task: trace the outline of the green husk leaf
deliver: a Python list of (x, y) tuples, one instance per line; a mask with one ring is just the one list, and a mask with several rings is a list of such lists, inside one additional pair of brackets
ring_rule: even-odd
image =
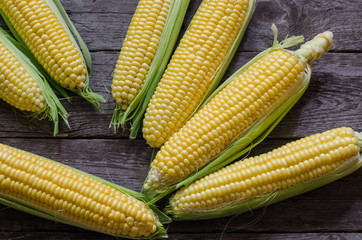
[(170, 204), (166, 208), (166, 212), (171, 215), (172, 215), (174, 220), (196, 220), (217, 218), (222, 217), (239, 214), (250, 211), (254, 209), (266, 206), (301, 194), (312, 190), (320, 187), (337, 180), (350, 174), (359, 169), (362, 165), (362, 154), (349, 160), (339, 168), (332, 172), (314, 179), (296, 185), (290, 188), (278, 191), (246, 201), (240, 203), (216, 210), (201, 212), (203, 213), (187, 214), (173, 214)]
[(146, 76), (144, 84), (141, 90), (125, 111), (123, 110), (117, 105), (114, 111), (110, 126), (114, 126), (115, 131), (120, 126), (125, 124), (126, 122), (131, 121), (132, 123), (130, 138), (135, 138), (139, 129), (141, 120), (154, 91), (158, 83), (162, 76), (177, 40), (178, 34), (180, 31), (184, 17), (186, 13), (190, 0), (175, 0), (171, 2), (170, 9), (160, 39), (159, 44), (149, 70)]
[(102, 96), (98, 94), (93, 92), (90, 87), (88, 81), (84, 89), (80, 90), (79, 89), (71, 90), (80, 96), (93, 105), (100, 111), (103, 112), (103, 110), (100, 102), (104, 102), (106, 101)]
[[(49, 220), (62, 223), (89, 230), (104, 233), (96, 229), (82, 223), (72, 220), (71, 218), (59, 215), (55, 212), (39, 206), (7, 195), (0, 192), (0, 203), (5, 205), (27, 213)], [(147, 203), (147, 198), (142, 194), (129, 189), (88, 173), (61, 163), (58, 163), (61, 165), (99, 181), (121, 192), (137, 199), (141, 201), (147, 205), (155, 214), (159, 221), (156, 232), (151, 235), (146, 239), (153, 239), (166, 238), (167, 236), (165, 228), (162, 225), (162, 223), (168, 223), (172, 220), (168, 216), (151, 204)], [(115, 237), (132, 238), (125, 236), (117, 236)], [(49, 160), (54, 162), (53, 160), (47, 159)]]
[[(157, 202), (162, 198), (183, 186), (185, 186), (198, 179), (222, 167), (238, 158), (246, 153), (266, 138), (268, 134), (272, 131), (305, 92), (309, 84), (311, 76), (311, 69), (308, 64), (305, 73), (305, 78), (300, 86), (291, 93), (291, 95), (271, 112), (250, 127), (242, 136), (238, 136), (238, 138), (218, 156), (207, 165), (195, 173), (189, 176), (179, 183), (171, 185), (170, 187), (160, 190), (146, 189), (142, 189), (142, 193), (146, 195), (150, 200), (151, 203)], [(218, 93), (227, 85), (254, 63), (271, 52), (298, 44), (304, 41), (303, 36), (294, 36), (286, 39), (279, 43), (276, 39), (277, 30), (273, 23), (272, 28), (274, 35), (274, 41), (272, 47), (260, 53), (231, 76), (210, 95), (202, 104), (200, 108), (204, 106)]]
[(58, 132), (58, 127), (59, 123), (58, 114), (62, 117), (67, 126), (69, 127), (68, 118), (68, 113), (62, 105), (49, 84), (46, 80), (43, 74), (39, 70), (27, 56), (28, 53), (21, 44), (17, 42), (4, 30), (0, 27), (0, 40), (15, 56), (27, 70), (31, 76), (38, 84), (41, 90), (46, 103), (46, 106), (42, 112), (34, 114), (36, 115), (34, 116), (40, 119), (47, 118), (54, 122), (54, 137)]

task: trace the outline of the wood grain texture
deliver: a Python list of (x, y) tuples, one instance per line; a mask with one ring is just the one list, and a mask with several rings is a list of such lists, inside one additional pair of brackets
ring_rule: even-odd
[[(327, 53), (323, 58), (315, 61), (312, 66), (313, 72), (310, 85), (305, 94), (276, 129), (279, 129), (277, 134), (272, 133), (270, 137), (286, 138), (291, 137), (301, 137), (332, 128), (347, 125), (358, 131), (362, 131), (360, 120), (362, 116), (362, 102), (360, 101), (362, 93), (361, 75), (362, 69), (362, 53)], [(127, 138), (130, 132), (119, 130), (116, 135), (109, 125), (115, 104), (110, 94), (111, 76), (114, 67), (112, 63), (116, 61), (117, 54), (106, 52), (94, 52), (94, 74), (92, 78), (92, 88), (97, 92), (103, 95), (109, 101), (103, 105), (104, 112), (100, 112), (79, 97), (75, 96), (72, 105), (63, 100), (63, 102), (70, 115), (69, 120), (72, 129), (67, 128), (63, 123), (60, 127), (60, 132), (71, 138)], [(6, 103), (0, 101), (0, 137), (52, 137), (52, 123), (46, 120), (41, 121), (35, 120), (30, 122), (22, 113), (15, 111)], [(258, 53), (238, 52), (225, 75), (224, 80)], [(319, 116), (324, 116), (323, 121)]]
[[(243, 42), (241, 49), (247, 51), (259, 51), (269, 46), (269, 42), (272, 38), (270, 28), (271, 24), (274, 23), (278, 26), (281, 36), (303, 34), (306, 38), (310, 38), (322, 31), (329, 30), (337, 33), (335, 37), (336, 46), (335, 51), (361, 51), (360, 37), (362, 34), (362, 11), (362, 2), (358, 0), (344, 1), (312, 0), (293, 0), (289, 1), (283, 0), (258, 0), (256, 9)], [(136, 1), (122, 0), (96, 0), (91, 3), (87, 0), (78, 0), (76, 1), (68, 0), (66, 1), (61, 1), (77, 28), (84, 38), (91, 50), (119, 50), (124, 36), (136, 6)], [(187, 26), (201, 1), (202, 0), (192, 0), (185, 20), (184, 29)]]
[[(236, 233), (198, 234), (178, 233), (174, 234), (174, 233), (169, 234), (169, 239), (178, 240), (183, 240), (187, 239), (192, 240), (215, 239), (228, 240), (238, 240), (242, 239), (255, 240), (279, 240), (283, 239), (294, 240), (325, 240), (336, 239), (361, 240), (361, 234), (357, 233), (337, 233), (315, 233), (305, 234), (295, 233), (291, 234), (279, 233)], [(106, 237), (99, 234), (88, 235), (85, 233), (74, 230), (72, 233), (61, 231), (44, 231), (33, 234), (28, 232), (18, 233), (20, 232), (10, 233), (5, 233), (1, 239), (11, 239), (38, 240), (42, 240), (45, 238), (56, 235), (58, 240), (79, 239), (84, 239), (95, 240), (100, 239), (105, 240), (109, 239), (111, 240), (116, 238), (112, 237)]]
[[(104, 112), (100, 112), (75, 95), (72, 104), (62, 101), (70, 114), (71, 130), (61, 123), (59, 137), (52, 137), (53, 127), (48, 120), (31, 120), (0, 100), (0, 142), (44, 156), (101, 177), (134, 190), (139, 191), (146, 176), (152, 151), (140, 136), (135, 140), (128, 140), (128, 130), (114, 132), (109, 126), (115, 104), (111, 97), (110, 90), (112, 72), (134, 11), (138, 1), (130, 0), (60, 0), (91, 51), (94, 71), (90, 81), (92, 89), (108, 100), (103, 106)], [(362, 46), (361, 42), (362, 30), (362, 2), (358, 0), (345, 1), (311, 0), (257, 0), (256, 10), (239, 48), (225, 75), (224, 80), (259, 52), (270, 46), (273, 38), (270, 26), (274, 22), (279, 29), (279, 40), (291, 35), (304, 35), (307, 41), (318, 33), (327, 30), (334, 31), (334, 46), (332, 50), (312, 65), (313, 71), (311, 82), (305, 94), (264, 142), (251, 151), (251, 155), (263, 153), (294, 139), (342, 126), (349, 126), (358, 131), (362, 131)], [(237, 216), (205, 221), (175, 222), (168, 226), (170, 239), (231, 239), (268, 239), (272, 240), (283, 239), (362, 239), (362, 196), (358, 182), (362, 182), (362, 169), (349, 176), (329, 185), (270, 206)], [(0, 205), (0, 239), (115, 239), (112, 237), (44, 220)], [(191, 0), (182, 29), (183, 33), (202, 0)], [(5, 25), (0, 21), (0, 27)]]

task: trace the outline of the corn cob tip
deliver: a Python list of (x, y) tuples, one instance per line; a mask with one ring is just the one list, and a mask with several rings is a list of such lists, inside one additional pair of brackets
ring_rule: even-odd
[(151, 167), (151, 168), (147, 177), (146, 184), (145, 182), (144, 189), (148, 189), (151, 188), (151, 187), (156, 189), (162, 185), (163, 186), (162, 182), (161, 184), (162, 177), (157, 170)]
[(311, 40), (302, 45), (301, 46), (296, 52), (302, 56), (310, 63), (314, 61), (315, 59), (319, 59), (322, 56), (332, 48), (332, 44), (333, 34), (331, 31), (326, 31), (320, 34), (319, 34)]

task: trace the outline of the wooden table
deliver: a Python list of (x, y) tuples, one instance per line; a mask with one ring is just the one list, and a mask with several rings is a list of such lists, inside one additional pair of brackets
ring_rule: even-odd
[[(70, 120), (71, 130), (61, 123), (59, 137), (52, 137), (52, 124), (46, 120), (40, 121), (31, 121), (20, 114), (4, 102), (0, 102), (0, 142), (50, 158), (96, 175), (139, 192), (147, 172), (152, 151), (141, 137), (132, 141), (128, 139), (128, 131), (115, 133), (108, 127), (115, 104), (111, 96), (111, 79), (113, 69), (130, 21), (137, 4), (136, 0), (61, 0), (67, 12), (87, 44), (92, 54), (94, 71), (91, 81), (92, 90), (101, 94), (109, 101), (103, 105), (104, 113), (99, 112), (84, 100), (75, 97), (72, 105), (63, 102), (71, 115)], [(229, 76), (260, 51), (270, 46), (273, 36), (270, 26), (274, 22), (279, 30), (279, 40), (284, 39), (288, 35), (303, 35), (308, 40), (318, 33), (327, 30), (334, 31), (334, 46), (332, 50), (313, 64), (313, 73), (310, 86), (302, 98), (264, 142), (252, 151), (252, 155), (262, 153), (298, 138), (345, 125), (362, 132), (362, 0), (340, 1), (318, 0), (259, 0), (253, 17), (242, 42), (225, 76)], [(345, 178), (321, 188), (274, 205), (237, 216), (206, 221), (174, 222), (168, 226), (169, 239), (362, 239), (362, 169)], [(0, 205), (0, 239), (115, 239), (112, 237), (48, 221)], [(191, 0), (187, 16), (183, 27), (184, 31), (202, 0)]]

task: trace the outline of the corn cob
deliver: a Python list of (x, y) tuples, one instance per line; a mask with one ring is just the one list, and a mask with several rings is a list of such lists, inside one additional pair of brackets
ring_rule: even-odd
[[(189, 121), (162, 146), (152, 162), (143, 191), (151, 198), (157, 199), (157, 195), (161, 196), (208, 173), (207, 171), (215, 170), (235, 159), (262, 140), (276, 125), (302, 95), (308, 86), (311, 72), (309, 64), (315, 57), (320, 56), (331, 48), (332, 32), (326, 32), (318, 35), (295, 52), (284, 50), (279, 47), (266, 51), (230, 77), (210, 98), (200, 111), (193, 116)], [(209, 164), (211, 168), (201, 169)]]
[[(89, 77), (91, 69), (91, 60), (89, 52), (77, 31), (71, 22), (61, 4), (58, 0), (39, 0), (29, 1), (10, 0), (6, 1), (0, 1), (0, 13), (18, 41), (25, 45), (31, 52), (50, 77), (54, 81), (61, 86), (74, 92), (80, 95), (100, 109), (99, 101), (105, 101), (101, 96), (92, 92), (89, 86)], [(80, 45), (76, 42), (75, 37)]]
[(47, 117), (54, 122), (54, 135), (58, 134), (58, 123), (59, 121), (58, 114), (64, 119), (65, 123), (69, 126), (67, 118), (68, 114), (47, 82), (42, 74), (31, 64), (31, 60), (20, 50), (22, 50), (21, 46), (2, 29), (0, 27), (0, 98), (2, 99), (14, 107), (23, 111), (26, 111), (41, 119)]
[(44, 218), (79, 227), (116, 236), (132, 238), (152, 238), (165, 237), (165, 232), (158, 218), (151, 209), (157, 211), (154, 207), (145, 205), (142, 200), (142, 195), (91, 175), (50, 160), (0, 143), (0, 203)]
[(292, 142), (265, 154), (234, 163), (204, 177), (176, 192), (170, 199), (168, 210), (176, 219), (207, 219), (237, 214), (268, 205), (319, 187), (343, 177), (355, 171), (362, 166), (361, 148), (362, 142), (362, 135), (346, 127), (342, 127), (317, 134)]
[(171, 135), (179, 130), (185, 122), (195, 111), (200, 104), (216, 87), (226, 70), (239, 44), (249, 22), (255, 7), (255, 0), (237, 0), (231, 1), (209, 0), (204, 0), (196, 13), (165, 71), (148, 106), (143, 123), (143, 136), (151, 147), (160, 147)]
[[(138, 123), (142, 117), (150, 97), (162, 75), (177, 39), (188, 4), (190, 0), (164, 0), (160, 1), (140, 0), (129, 27), (113, 74), (112, 89), (112, 95), (117, 104), (111, 123), (116, 128), (134, 119)], [(131, 138), (135, 138), (139, 125), (135, 123), (132, 131)]]

